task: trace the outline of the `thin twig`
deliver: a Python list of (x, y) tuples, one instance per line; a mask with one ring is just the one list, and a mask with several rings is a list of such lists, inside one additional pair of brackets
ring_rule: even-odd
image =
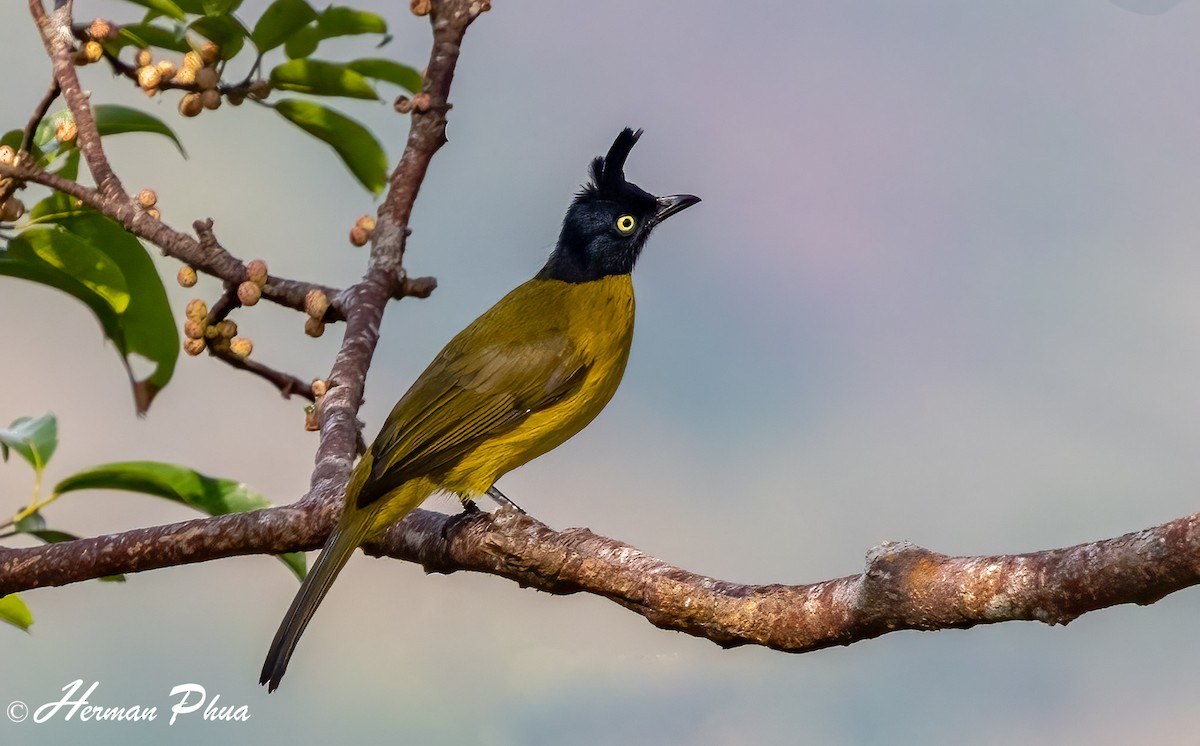
[[(225, 249), (213, 238), (212, 243), (205, 243), (189, 235), (179, 232), (130, 203), (109, 200), (97, 190), (23, 162), (11, 165), (0, 164), (0, 175), (45, 186), (73, 197), (120, 223), (130, 232), (159, 247), (164, 254), (184, 262), (198, 270), (227, 282), (240, 283), (246, 279), (245, 264)], [(303, 312), (305, 296), (313, 289), (322, 290), (330, 300), (331, 306), (324, 319), (328, 322), (344, 319), (343, 291), (324, 285), (269, 275), (262, 292), (263, 299)], [(193, 226), (201, 236), (212, 235), (212, 223), (210, 219), (195, 222)]]
[(53, 102), (58, 98), (61, 89), (56, 78), (51, 84), (29, 120), (24, 130), (20, 150), (24, 152), (29, 152), (37, 127), (44, 118)]
[(234, 310), (242, 305), (237, 296), (237, 285), (227, 282), (223, 293), (210, 308), (205, 323), (205, 327), (210, 327), (225, 319)]
[[(56, 80), (52, 80), (50, 87), (39, 103), (27, 124), (23, 132), (22, 138), (17, 155), (19, 161), (26, 160), (38, 125), (45, 116), (50, 106), (59, 94), (59, 87)], [(0, 182), (0, 205), (4, 204), (15, 192), (18, 188), (24, 185), (16, 179), (8, 178)]]
[(293, 395), (296, 395), (315, 403), (316, 398), (312, 390), (311, 383), (305, 381), (296, 376), (282, 372), (251, 359), (241, 357), (224, 347), (209, 347), (209, 353), (214, 357), (227, 363), (233, 367), (250, 373), (260, 377), (272, 383), (281, 393), (286, 400)]

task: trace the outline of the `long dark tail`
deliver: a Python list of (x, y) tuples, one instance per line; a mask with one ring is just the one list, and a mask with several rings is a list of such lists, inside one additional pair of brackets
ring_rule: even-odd
[(301, 635), (338, 574), (363, 539), (369, 521), (357, 521), (355, 526), (338, 525), (327, 541), (319, 557), (306, 577), (288, 610), (275, 636), (264, 664), (260, 678), (260, 684), (266, 684), (271, 693), (278, 687)]

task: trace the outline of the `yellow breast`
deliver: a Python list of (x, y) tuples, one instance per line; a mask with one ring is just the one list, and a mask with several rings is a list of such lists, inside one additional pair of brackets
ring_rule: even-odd
[(582, 283), (568, 283), (542, 279), (534, 291), (540, 294), (537, 313), (554, 315), (572, 343), (573, 353), (586, 368), (583, 379), (571, 394), (543, 410), (533, 413), (518, 426), (503, 434), (485, 441), (464, 457), (439, 485), (442, 489), (467, 497), (483, 493), (503, 474), (559, 446), (592, 421), (610, 400), (618, 387), (626, 367), (633, 335), (635, 303), (630, 275), (617, 275)]

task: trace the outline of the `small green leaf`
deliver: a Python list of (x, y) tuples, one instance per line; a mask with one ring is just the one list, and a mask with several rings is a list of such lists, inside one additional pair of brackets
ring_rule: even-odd
[(423, 79), (420, 73), (412, 67), (384, 58), (364, 58), (347, 63), (349, 68), (367, 77), (385, 81), (399, 86), (413, 93), (419, 92), (423, 85)]
[(65, 121), (74, 121), (74, 117), (68, 109), (61, 109), (43, 118), (35, 130), (33, 140), (34, 144), (41, 148), (45, 149), (51, 146), (58, 147), (56, 139), (56, 130), (59, 123)]
[(217, 45), (220, 51), (220, 58), (226, 60), (231, 59), (242, 49), (245, 39), (251, 34), (233, 15), (208, 15), (200, 18), (190, 24), (189, 29)]
[(0, 620), (27, 631), (33, 622), (32, 614), (26, 605), (17, 594), (13, 593), (6, 596), (0, 597)]
[(252, 40), (260, 52), (265, 52), (275, 48), (287, 41), (292, 35), (319, 17), (306, 0), (275, 0), (263, 13), (255, 25), (251, 35)]
[(119, 51), (122, 47), (130, 45), (141, 47), (154, 47), (182, 53), (189, 51), (190, 47), (183, 35), (183, 26), (178, 26), (172, 30), (148, 23), (127, 24), (121, 27), (116, 42), (108, 42), (114, 46), (109, 52)]
[(39, 418), (21, 417), (13, 421), (7, 429), (0, 429), (0, 454), (7, 461), (9, 448), (16, 451), (37, 471), (41, 471), (49, 461), (57, 446), (57, 421), (53, 414), (48, 413)]
[(13, 529), (18, 532), (30, 534), (45, 530), (46, 524), (44, 517), (37, 510), (19, 520), (13, 525)]
[(77, 149), (72, 149), (67, 155), (62, 165), (54, 172), (61, 177), (73, 181), (77, 181), (78, 177), (80, 162), (80, 151)]
[(319, 33), (322, 38), (373, 33), (384, 34), (388, 31), (385, 19), (377, 14), (344, 6), (330, 6), (321, 15), (318, 21)]
[(315, 24), (302, 27), (292, 34), (286, 41), (284, 47), (286, 56), (290, 59), (305, 58), (315, 52), (321, 39)]
[(181, 21), (185, 20), (186, 16), (179, 4), (170, 0), (127, 0), (130, 2), (147, 8), (158, 13), (172, 18)]
[(173, 142), (186, 159), (187, 155), (181, 141), (171, 128), (159, 119), (138, 109), (112, 104), (98, 104), (93, 107), (93, 114), (96, 120), (98, 132), (102, 136), (134, 132), (145, 132), (163, 135)]
[(270, 81), (275, 88), (305, 93), (314, 95), (337, 96), (374, 100), (379, 98), (365, 77), (345, 65), (310, 59), (294, 59), (276, 66), (270, 73)]
[(276, 111), (281, 115), (305, 131), (330, 145), (344, 162), (357, 180), (372, 193), (378, 194), (387, 183), (387, 159), (382, 147), (369, 130), (359, 123), (331, 109), (317, 104), (291, 99), (284, 99), (276, 103)]
[[(55, 495), (85, 489), (109, 489), (139, 492), (175, 501), (212, 515), (246, 512), (271, 506), (268, 500), (242, 483), (207, 476), (187, 467), (162, 462), (134, 461), (100, 465), (75, 474), (61, 481), (55, 488)], [(304, 553), (289, 553), (279, 557), (301, 580), (305, 573)]]

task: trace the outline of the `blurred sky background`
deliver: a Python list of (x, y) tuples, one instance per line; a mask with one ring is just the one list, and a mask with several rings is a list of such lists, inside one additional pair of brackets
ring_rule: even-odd
[[(468, 32), (454, 85), (448, 144), (435, 158), (417, 204), (406, 267), (439, 278), (436, 294), (390, 308), (362, 413), (369, 439), (402, 391), (455, 332), (541, 266), (587, 165), (626, 124), (646, 128), (626, 174), (652, 193), (695, 192), (705, 202), (658, 229), (635, 274), (640, 316), (625, 384), (601, 418), (569, 444), (501, 480), (505, 492), (552, 527), (587, 526), (691, 570), (738, 582), (806, 583), (859, 572), (866, 550), (886, 538), (954, 554), (1019, 553), (1118, 535), (1197, 511), (1200, 439), (1200, 209), (1200, 2), (807, 2), (803, 3), (500, 2)], [(0, 723), (3, 743), (234, 743), (725, 744), (1194, 743), (1200, 719), (1195, 636), (1200, 594), (1188, 589), (1154, 605), (1093, 612), (1062, 629), (1024, 622), (937, 633), (908, 632), (797, 657), (750, 647), (731, 651), (653, 626), (599, 597), (550, 597), (486, 575), (425, 576), (418, 566), (356, 557), (307, 632), (280, 691), (270, 697), (256, 683), (262, 657), (297, 584), (275, 560), (254, 556), (22, 594), (36, 616), (31, 635), (0, 626), (0, 701), (52, 702), (71, 680), (100, 681), (93, 704), (159, 706), (154, 724)], [(209, 358), (182, 358), (173, 382), (138, 421), (120, 362), (81, 303), (38, 285), (0, 278), (0, 420), (54, 411), (61, 437), (48, 480), (103, 461), (158, 458), (245, 481), (279, 504), (305, 493), (317, 436), (302, 431), (302, 404)], [(157, 188), (164, 219), (179, 229), (211, 215), (221, 242), (242, 259), (264, 257), (277, 274), (346, 286), (361, 275), (366, 255), (345, 241), (354, 219), (375, 206), (325, 147), (252, 104), (180, 120), (176, 94), (150, 100), (96, 66), (82, 71), (95, 100), (145, 106), (175, 126), (192, 156), (184, 161), (164, 138), (126, 135), (105, 142), (128, 189)], [(259, 359), (309, 379), (328, 372), (341, 328), (310, 341), (297, 314), (262, 305), (235, 315)], [(47, 64), (23, 4), (9, 4), (0, 14), (3, 129), (21, 127), (46, 88)], [(45, 511), (53, 528), (91, 535), (194, 517), (184, 508), (142, 495), (76, 493)], [(401, 2), (359, 2), (389, 16), (394, 41), (377, 51), (373, 39), (327, 43), (317, 56), (342, 60), (382, 53), (424, 67), (429, 27)], [(248, 723), (165, 722), (171, 687), (190, 681), (253, 713)], [(386, 103), (337, 102), (400, 153), (409, 122)], [(5, 514), (24, 504), (32, 473), (19, 459), (0, 466)], [(77, 18), (136, 19), (133, 5), (77, 0)], [(168, 286), (178, 314), (193, 291)], [(252, 22), (267, 3), (246, 1), (242, 16)], [(210, 278), (195, 289), (211, 302), (220, 289)], [(159, 260), (166, 279), (179, 265)]]

